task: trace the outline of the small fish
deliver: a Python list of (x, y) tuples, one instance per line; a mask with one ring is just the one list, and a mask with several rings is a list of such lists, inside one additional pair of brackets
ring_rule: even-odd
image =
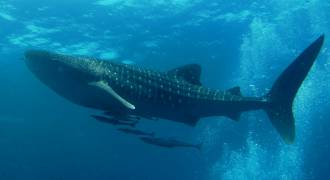
[(110, 118), (117, 117), (115, 118), (121, 121), (126, 121), (130, 122), (137, 121), (141, 120), (141, 117), (133, 115), (122, 115), (119, 113), (115, 113), (108, 111), (104, 112), (103, 114), (106, 116), (112, 117)]
[(170, 148), (179, 147), (186, 147), (197, 148), (195, 149), (201, 150), (202, 146), (202, 143), (198, 144), (192, 144), (182, 141), (170, 138), (164, 138), (146, 137), (141, 137), (140, 139), (146, 143), (158, 146)]
[(101, 122), (108, 123), (114, 125), (121, 125), (135, 127), (138, 122), (139, 121), (130, 122), (126, 122), (118, 120), (114, 118), (110, 118), (103, 116), (96, 115), (92, 115), (90, 116), (97, 120)]
[(156, 134), (153, 132), (145, 132), (137, 129), (127, 128), (119, 128), (118, 130), (123, 132), (127, 134), (131, 134), (143, 136), (150, 136), (152, 137)]

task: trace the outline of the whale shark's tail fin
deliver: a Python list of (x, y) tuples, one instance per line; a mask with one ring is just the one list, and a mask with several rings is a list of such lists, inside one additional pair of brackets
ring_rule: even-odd
[(299, 55), (284, 71), (278, 78), (273, 85), (269, 93), (265, 97), (270, 103), (264, 108), (273, 125), (279, 133), (286, 143), (290, 144), (294, 142), (295, 136), (295, 123), (293, 114), (292, 109), (293, 101), (299, 88), (307, 75), (321, 49), (324, 39), (324, 34), (316, 40)]

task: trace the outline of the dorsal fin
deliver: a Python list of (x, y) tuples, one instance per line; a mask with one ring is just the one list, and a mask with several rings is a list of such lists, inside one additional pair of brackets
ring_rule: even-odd
[(240, 96), (242, 96), (242, 94), (239, 86), (235, 86), (235, 87), (228, 89), (227, 91), (233, 95)]
[(172, 74), (182, 78), (186, 81), (192, 84), (197, 85), (202, 85), (200, 81), (201, 71), (201, 66), (197, 64), (187, 64), (189, 65), (182, 66), (169, 71), (167, 72), (170, 74)]

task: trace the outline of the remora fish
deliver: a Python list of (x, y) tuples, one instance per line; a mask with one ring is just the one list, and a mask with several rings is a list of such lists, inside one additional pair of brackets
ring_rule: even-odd
[(145, 136), (153, 136), (156, 134), (153, 132), (145, 132), (137, 129), (125, 128), (118, 128), (120, 129), (116, 129), (118, 130), (128, 134), (131, 134)]
[(108, 123), (114, 125), (121, 125), (135, 127), (135, 126), (138, 122), (139, 121), (131, 122), (127, 122), (118, 120), (114, 118), (110, 118), (102, 116), (96, 115), (92, 115), (90, 116), (97, 120), (101, 122)]
[(295, 123), (292, 108), (294, 98), (301, 85), (313, 64), (322, 46), (324, 39), (324, 35), (322, 35), (301, 53), (282, 73), (275, 82), (270, 91), (265, 95), (261, 97), (246, 97), (242, 96), (239, 86), (228, 90), (215, 90), (202, 86), (200, 81), (201, 69), (199, 65), (194, 64), (185, 66), (166, 72), (159, 72), (131, 65), (117, 63), (89, 57), (84, 57), (64, 55), (41, 50), (30, 50), (25, 53), (25, 61), (28, 67), (35, 75), (39, 79), (58, 94), (77, 104), (84, 106), (118, 114), (160, 118), (166, 119), (191, 125), (195, 125), (200, 118), (212, 116), (226, 116), (234, 120), (238, 120), (242, 112), (261, 109), (265, 110), (274, 127), (279, 133), (286, 143), (293, 143), (295, 136)]
[(163, 147), (171, 148), (180, 147), (190, 147), (195, 148), (199, 150), (201, 150), (202, 144), (192, 144), (181, 141), (175, 139), (169, 138), (164, 138), (146, 137), (141, 137), (140, 139), (146, 143)]

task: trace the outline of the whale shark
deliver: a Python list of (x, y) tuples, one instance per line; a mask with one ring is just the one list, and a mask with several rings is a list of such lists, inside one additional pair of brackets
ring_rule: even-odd
[(279, 76), (275, 81), (269, 92), (260, 97), (246, 97), (242, 95), (239, 86), (225, 90), (213, 89), (203, 86), (200, 80), (201, 72), (201, 66), (197, 64), (190, 64), (164, 72), (154, 70), (130, 64), (124, 64), (92, 57), (67, 55), (43, 50), (26, 50), (25, 55), (25, 62), (30, 71), (43, 83), (59, 95), (74, 103), (86, 107), (101, 110), (115, 117), (132, 117), (165, 119), (194, 126), (201, 118), (215, 116), (223, 116), (238, 121), (242, 112), (257, 110), (264, 110), (275, 128), (284, 141), (289, 144), (293, 143), (295, 138), (295, 121), (292, 108), (295, 97), (301, 85), (315, 61), (322, 47), (325, 35), (321, 35), (304, 50)]

